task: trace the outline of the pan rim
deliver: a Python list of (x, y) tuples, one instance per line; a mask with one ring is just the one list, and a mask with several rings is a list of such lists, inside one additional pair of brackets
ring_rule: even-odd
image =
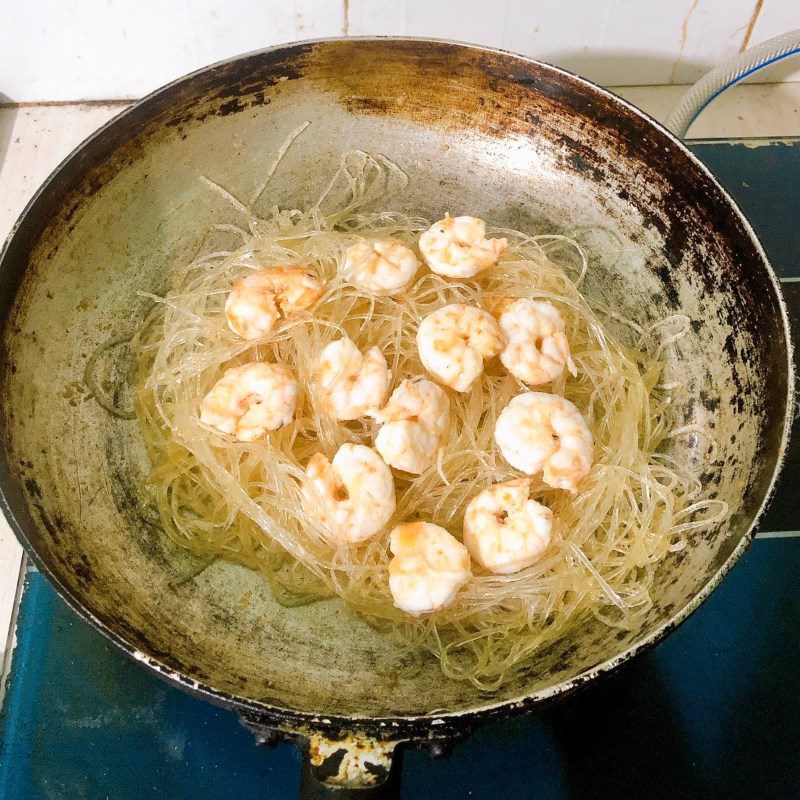
[(673, 132), (634, 105), (605, 88), (560, 67), (507, 50), (440, 38), (400, 36), (355, 36), (318, 38), (284, 43), (233, 56), (202, 67), (165, 84), (124, 109), (91, 134), (67, 155), (41, 184), (12, 226), (0, 253), (0, 272), (4, 266), (9, 247), (19, 228), (59, 173), (76, 158), (87, 144), (102, 136), (106, 130), (128, 116), (141, 110), (175, 87), (218, 68), (244, 59), (329, 43), (427, 43), (480, 53), (495, 54), (538, 67), (569, 78), (638, 116), (658, 130), (692, 162), (731, 209), (754, 246), (772, 284), (779, 308), (787, 352), (787, 391), (782, 435), (772, 476), (759, 507), (745, 533), (727, 559), (697, 594), (668, 620), (642, 639), (615, 656), (585, 670), (569, 679), (529, 694), (479, 704), (463, 710), (438, 713), (423, 712), (398, 716), (341, 715), (299, 710), (239, 696), (194, 679), (140, 650), (83, 606), (68, 588), (61, 583), (35, 551), (10, 506), (5, 485), (0, 487), (0, 509), (29, 557), (71, 609), (129, 657), (144, 664), (165, 680), (218, 705), (230, 706), (239, 712), (256, 714), (259, 720), (287, 730), (313, 730), (333, 733), (355, 727), (364, 732), (387, 740), (416, 738), (458, 727), (482, 724), (502, 715), (525, 712), (538, 704), (568, 692), (613, 669), (661, 641), (687, 619), (712, 593), (752, 543), (756, 527), (772, 498), (785, 461), (795, 408), (793, 346), (787, 310), (779, 279), (751, 225), (734, 200), (708, 169)]

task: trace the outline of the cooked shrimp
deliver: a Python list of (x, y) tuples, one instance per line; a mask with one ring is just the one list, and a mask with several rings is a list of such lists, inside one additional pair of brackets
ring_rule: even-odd
[(467, 549), (445, 529), (434, 524), (423, 522), (414, 522), (401, 525), (393, 529), (390, 538), (390, 549), (394, 556), (389, 563), (389, 585), (395, 606), (415, 617), (420, 615), (438, 610), (452, 603), (460, 588), (471, 578), (470, 559)]
[(263, 437), (268, 430), (275, 430), (289, 423), (293, 417), (298, 395), (298, 384), (291, 370), (283, 364), (251, 363), (228, 369), (202, 400), (200, 421), (232, 436), (239, 440), (248, 442)]
[(393, 239), (380, 239), (376, 240), (361, 240), (347, 248), (342, 270), (347, 281), (356, 286), (377, 295), (393, 295), (402, 292), (412, 280), (419, 267), (419, 262), (411, 249)]
[(384, 409), (370, 413), (381, 426), (375, 438), (375, 447), (387, 464), (400, 470), (414, 474), (421, 474), (433, 463), (449, 422), (449, 399), (441, 388), (426, 378), (418, 377), (404, 381), (393, 392)]
[(309, 461), (306, 468), (307, 483), (303, 488), (303, 506), (309, 514), (316, 518), (339, 539), (350, 544), (363, 541), (374, 535), (388, 522), (395, 510), (396, 504), (393, 478), (390, 470), (375, 451), (366, 446), (344, 443), (330, 462), (323, 453), (316, 453)]
[(509, 372), (520, 380), (532, 386), (548, 383), (561, 375), (566, 366), (572, 375), (576, 375), (575, 365), (571, 358), (569, 344), (565, 332), (565, 323), (559, 311), (550, 302), (521, 299), (506, 305), (499, 317), (499, 325), (506, 342), (499, 358)]
[(529, 498), (530, 479), (519, 479), (493, 485), (482, 491), (471, 500), (466, 509), (463, 524), (463, 540), (471, 556), (484, 567), (494, 573), (507, 574), (516, 572), (536, 562), (546, 550), (550, 542), (553, 523), (553, 515), (549, 508)]
[(468, 392), (482, 372), (484, 360), (496, 355), (504, 348), (498, 323), (488, 312), (463, 304), (451, 304), (434, 311), (422, 320), (417, 333), (417, 345), (421, 361), (427, 370), (442, 383), (460, 392)]
[(345, 337), (329, 344), (322, 352), (317, 377), (317, 392), (322, 406), (335, 418), (341, 420), (353, 420), (363, 416), (371, 409), (377, 409), (386, 402), (390, 381), (390, 373), (386, 361), (379, 348), (373, 347), (363, 355), (349, 338)]
[(259, 270), (239, 280), (233, 287), (225, 302), (225, 314), (229, 327), (236, 334), (247, 340), (257, 339), (269, 333), (281, 314), (285, 316), (307, 309), (319, 299), (323, 291), (323, 282), (311, 270), (295, 266), (286, 266)]
[(437, 222), (421, 235), (419, 243), (420, 250), (431, 270), (438, 274), (454, 278), (467, 278), (472, 277), (482, 270), (494, 264), (508, 245), (507, 239), (485, 239), (486, 227), (484, 220), (469, 216), (447, 217)]
[(495, 439), (503, 456), (510, 465), (529, 475), (534, 475), (541, 471), (545, 482), (551, 487), (567, 489), (574, 493), (580, 480), (588, 474), (592, 464), (593, 442), (589, 427), (578, 409), (571, 402), (560, 396), (546, 393), (528, 392), (513, 398), (498, 416), (495, 429)]

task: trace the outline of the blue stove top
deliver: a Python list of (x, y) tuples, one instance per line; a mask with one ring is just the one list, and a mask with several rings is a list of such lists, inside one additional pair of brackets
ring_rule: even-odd
[[(800, 429), (796, 431), (778, 492), (753, 546), (709, 600), (670, 638), (608, 677), (530, 716), (484, 727), (442, 760), (412, 749), (404, 760), (402, 798), (433, 800), (629, 798), (800, 798), (800, 517), (795, 490), (800, 476)], [(301, 760), (293, 745), (259, 748), (233, 715), (167, 686), (121, 654), (70, 612), (38, 572), (26, 576), (18, 619), (18, 640), (0, 719), (0, 797), (4, 800), (142, 800), (295, 798)], [(800, 142), (698, 143), (692, 148), (732, 193), (754, 226), (784, 284), (796, 331), (800, 331)]]

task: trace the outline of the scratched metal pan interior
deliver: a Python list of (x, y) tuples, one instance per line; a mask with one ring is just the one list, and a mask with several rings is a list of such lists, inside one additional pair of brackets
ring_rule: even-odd
[[(625, 102), (558, 69), (499, 52), (440, 42), (378, 39), (305, 43), (248, 55), (202, 70), (159, 91), (125, 112), (80, 147), (53, 175), (23, 216), (2, 260), (4, 332), (2, 348), (3, 489), (17, 532), (44, 571), (76, 609), (130, 653), (223, 703), (266, 709), (266, 718), (303, 720), (305, 714), (375, 718), (424, 716), (435, 708), (456, 714), (548, 698), (615, 664), (673, 627), (706, 596), (744, 548), (780, 465), (791, 407), (791, 367), (785, 315), (776, 281), (747, 224), (715, 181), (678, 142)], [(276, 603), (260, 575), (219, 560), (195, 579), (175, 584), (196, 563), (144, 520), (139, 488), (146, 463), (136, 422), (113, 418), (88, 396), (82, 377), (87, 360), (100, 343), (131, 331), (139, 290), (163, 292), (171, 266), (191, 260), (207, 227), (221, 221), (237, 222), (236, 211), (197, 180), (201, 173), (247, 197), (260, 182), (271, 153), (304, 120), (312, 123), (287, 154), (270, 186), (274, 203), (297, 208), (319, 193), (346, 149), (358, 148), (388, 155), (410, 176), (410, 187), (391, 204), (436, 219), (448, 211), (470, 213), (524, 231), (570, 231), (592, 251), (585, 292), (645, 324), (680, 310), (693, 320), (689, 334), (669, 351), (667, 372), (684, 382), (681, 413), (713, 435), (718, 451), (702, 473), (706, 491), (730, 503), (730, 519), (658, 564), (653, 606), (640, 630), (621, 631), (584, 623), (517, 673), (493, 696), (443, 678), (435, 660), (409, 666), (399, 647), (333, 600), (287, 610)], [(676, 440), (673, 451), (682, 459), (699, 459), (708, 448), (707, 438), (696, 436)], [(124, 347), (113, 378), (126, 402)]]

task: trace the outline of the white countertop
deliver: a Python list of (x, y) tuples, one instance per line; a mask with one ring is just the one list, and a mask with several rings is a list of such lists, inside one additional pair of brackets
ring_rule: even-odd
[[(0, 108), (0, 237), (4, 238), (23, 208), (40, 184), (65, 156), (85, 138), (126, 106), (129, 101), (84, 104), (58, 104)], [(751, 138), (800, 136), (800, 83), (746, 85), (735, 87), (727, 92), (704, 113), (691, 132), (695, 138)], [(13, 645), (12, 627), (23, 562), (22, 551), (6, 522), (0, 517), (0, 649), (3, 664), (7, 665)], [(675, 86), (637, 86), (614, 89), (621, 95), (662, 121), (687, 87)], [(4, 687), (0, 683), (0, 699)]]

